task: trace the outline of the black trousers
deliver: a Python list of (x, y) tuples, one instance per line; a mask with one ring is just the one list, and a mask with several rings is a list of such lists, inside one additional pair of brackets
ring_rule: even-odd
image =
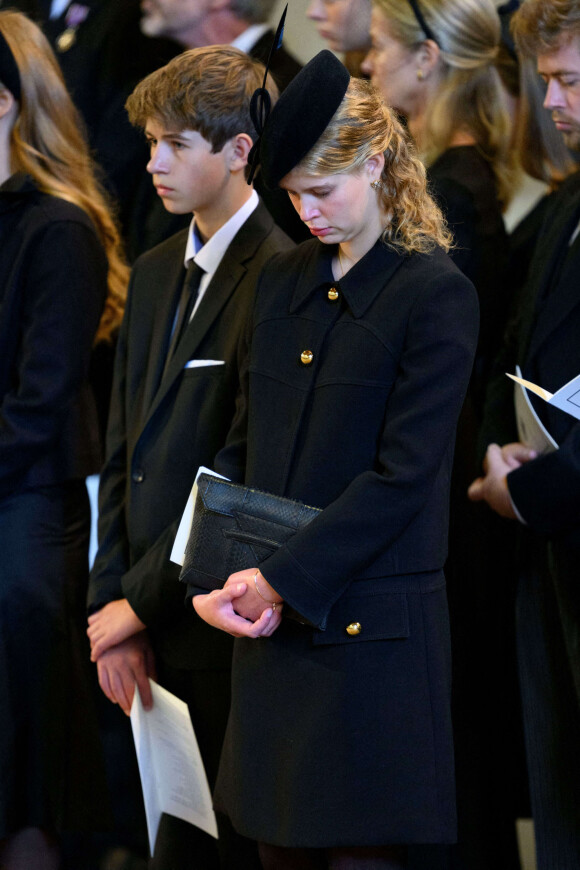
[(562, 572), (553, 560), (550, 546), (538, 541), (533, 550), (528, 552), (527, 564), (520, 577), (517, 599), (517, 628), (518, 658), (530, 792), (535, 831), (538, 870), (577, 870), (580, 866), (580, 712), (577, 675), (580, 626), (574, 611), (578, 580), (577, 571)]
[(263, 843), (259, 843), (259, 850), (264, 870), (402, 870), (407, 867), (407, 849), (403, 846), (354, 847), (340, 847), (325, 849), (307, 849), (278, 847)]
[(84, 479), (17, 492), (0, 500), (0, 839), (30, 825), (56, 832), (106, 830), (110, 822), (103, 756), (95, 709), (96, 685), (89, 659), (90, 652), (86, 632), (86, 602), (90, 509)]
[[(260, 866), (256, 843), (236, 834), (226, 816), (217, 813), (219, 837), (217, 841), (211, 836), (192, 825), (168, 815), (163, 815), (160, 823), (154, 855), (150, 863), (151, 870), (258, 870)], [(176, 669), (159, 660), (157, 666), (158, 681), (165, 688), (187, 703), (190, 713), (210, 787), (214, 787), (230, 705), (230, 670), (193, 671)]]

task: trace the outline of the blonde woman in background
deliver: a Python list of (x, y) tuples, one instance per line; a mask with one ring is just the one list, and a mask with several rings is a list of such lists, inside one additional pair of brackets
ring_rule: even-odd
[(454, 261), (475, 284), (481, 306), (481, 331), (472, 389), (480, 403), (480, 389), (499, 337), (497, 333), (506, 299), (502, 273), (507, 263), (507, 239), (501, 214), (511, 198), (516, 176), (515, 165), (510, 147), (512, 130), (508, 99), (496, 66), (501, 36), (500, 20), (493, 0), (374, 0), (371, 29), (372, 47), (363, 67), (388, 103), (407, 119), (408, 128), (427, 167), (432, 192), (442, 208), (455, 239)]
[(128, 273), (120, 255), (117, 231), (97, 182), (79, 122), (51, 50), (40, 30), (19, 12), (0, 12), (0, 426), (0, 637), (0, 864), (7, 870), (56, 868), (59, 864), (58, 832), (96, 828), (103, 819), (103, 784), (97, 733), (93, 716), (84, 628), (90, 515), (84, 478), (99, 469), (100, 459), (95, 404), (87, 378), (94, 338), (108, 339), (119, 323)]

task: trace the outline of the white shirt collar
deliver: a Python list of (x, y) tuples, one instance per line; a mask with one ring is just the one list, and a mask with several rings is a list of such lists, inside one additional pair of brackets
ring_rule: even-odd
[(254, 189), (249, 198), (235, 214), (203, 245), (200, 240), (195, 230), (195, 215), (191, 223), (186, 247), (184, 263), (186, 267), (191, 259), (195, 259), (196, 263), (209, 275), (213, 275), (231, 242), (241, 227), (259, 204), (259, 197)]
[(250, 26), (232, 41), (231, 45), (247, 53), (248, 53), (269, 28), (269, 24), (266, 23), (262, 24), (255, 24)]

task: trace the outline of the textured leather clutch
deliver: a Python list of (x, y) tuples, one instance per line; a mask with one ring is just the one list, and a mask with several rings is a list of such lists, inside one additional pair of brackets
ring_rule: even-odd
[(203, 473), (197, 479), (198, 490), (193, 519), (180, 578), (184, 582), (207, 589), (221, 588), (231, 573), (257, 566), (321, 512), (319, 508), (309, 507), (299, 502), (234, 483)]

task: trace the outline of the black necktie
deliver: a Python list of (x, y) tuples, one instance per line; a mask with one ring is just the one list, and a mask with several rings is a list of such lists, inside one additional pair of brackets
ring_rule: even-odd
[(188, 325), (197, 299), (200, 283), (205, 271), (191, 259), (189, 264), (183, 285), (177, 312), (175, 327), (172, 336), (167, 357), (167, 363), (171, 360)]

